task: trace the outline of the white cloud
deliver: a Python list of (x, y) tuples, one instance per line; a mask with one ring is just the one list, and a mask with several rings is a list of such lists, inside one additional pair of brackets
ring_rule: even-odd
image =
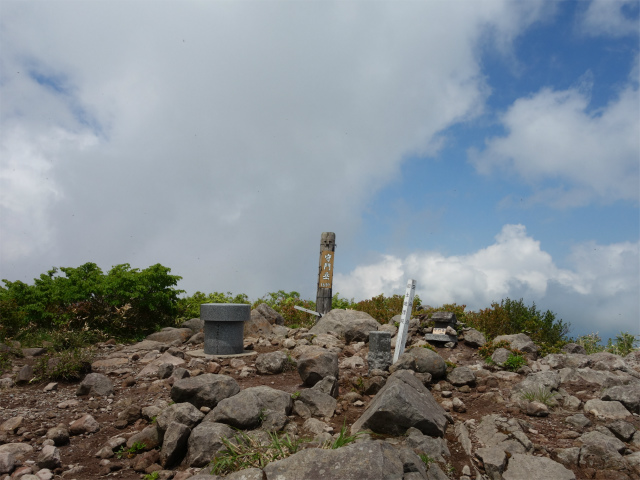
[[(314, 252), (322, 229), (340, 232), (343, 240), (354, 233), (363, 204), (398, 171), (404, 155), (436, 151), (441, 130), (481, 112), (487, 92), (476, 54), (478, 41), (489, 30), (506, 43), (533, 23), (543, 9), (497, 0), (471, 3), (229, 2), (133, 2), (126, 7), (112, 2), (11, 2), (3, 4), (0, 59), (3, 68), (1, 132), (3, 144), (15, 145), (14, 131), (24, 131), (34, 153), (20, 161), (12, 146), (1, 169), (19, 162), (26, 173), (39, 162), (47, 165), (48, 179), (27, 173), (38, 194), (20, 190), (15, 176), (4, 174), (14, 198), (0, 221), (3, 242), (22, 247), (2, 251), (1, 276), (29, 280), (53, 265), (70, 266), (93, 260), (104, 268), (124, 262), (143, 267), (160, 261), (184, 277), (186, 290), (232, 290), (258, 295), (273, 287), (311, 292), (314, 287), (313, 278), (301, 286), (299, 279), (315, 269)], [(6, 219), (18, 214), (15, 203), (31, 205), (22, 215), (22, 222), (39, 226), (45, 234), (24, 235)], [(60, 133), (67, 139), (60, 147), (44, 148), (37, 139)], [(39, 255), (44, 246), (56, 255)], [(97, 142), (87, 148), (85, 138)]]
[[(580, 27), (585, 34), (595, 36), (601, 35), (614, 36), (623, 36), (633, 34), (637, 35), (640, 31), (638, 24), (637, 14), (638, 4), (637, 0), (592, 0), (584, 14), (581, 20)], [(625, 9), (635, 9), (636, 13), (635, 17), (626, 12)]]
[[(637, 87), (630, 86), (621, 91), (617, 99), (598, 111), (588, 111), (589, 98), (577, 89), (558, 91), (546, 88), (531, 97), (518, 99), (501, 118), (507, 132), (506, 136), (493, 138), (487, 141), (485, 149), (481, 152), (470, 151), (470, 158), (480, 173), (488, 174), (497, 168), (514, 174), (535, 187), (536, 192), (530, 201), (563, 206), (582, 206), (594, 201), (607, 202), (618, 200), (638, 201), (640, 142), (640, 118), (638, 114), (639, 95)], [(548, 186), (549, 181), (561, 184), (558, 186)]]
[(523, 298), (528, 305), (535, 302), (540, 309), (550, 309), (565, 321), (571, 321), (574, 335), (598, 331), (611, 336), (623, 330), (640, 334), (640, 306), (638, 300), (640, 285), (640, 243), (625, 242), (607, 245), (598, 245), (592, 242), (576, 245), (569, 259), (570, 268), (559, 268), (549, 253), (541, 249), (540, 242), (528, 235), (523, 225), (505, 225), (493, 244), (468, 255), (446, 256), (438, 252), (420, 252), (401, 258), (387, 254), (378, 262), (356, 267), (351, 273), (334, 275), (334, 288), (342, 297), (367, 298), (383, 293), (387, 295), (402, 294), (407, 280), (411, 278), (417, 281), (416, 291), (423, 303), (435, 306), (447, 303), (465, 304), (469, 309), (476, 310), (489, 307), (491, 303), (508, 297), (514, 299)]

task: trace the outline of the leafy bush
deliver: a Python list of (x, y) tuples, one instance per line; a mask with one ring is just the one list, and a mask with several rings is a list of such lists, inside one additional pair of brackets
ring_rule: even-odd
[(602, 340), (597, 332), (593, 333), (592, 333), (578, 337), (575, 341), (575, 343), (582, 346), (585, 350), (587, 354), (591, 354), (599, 352), (604, 351), (604, 346), (600, 345)]
[(587, 355), (604, 351), (622, 356), (624, 356), (639, 348), (640, 340), (640, 336), (635, 336), (627, 332), (620, 332), (620, 334), (616, 335), (615, 340), (609, 339), (607, 343), (606, 347), (601, 344), (602, 340), (597, 332), (578, 337), (575, 342), (585, 348)]
[[(404, 295), (400, 295), (396, 294), (390, 297), (385, 297), (383, 293), (368, 300), (361, 301), (353, 305), (354, 310), (362, 311), (367, 313), (382, 324), (386, 324), (394, 316), (402, 313), (404, 299)], [(421, 304), (420, 298), (416, 295), (413, 302), (412, 315), (419, 313), (417, 309)]]
[(251, 308), (255, 308), (261, 303), (265, 303), (283, 316), (285, 326), (292, 328), (305, 327), (309, 328), (316, 324), (317, 316), (295, 309), (296, 305), (314, 311), (316, 307), (315, 302), (308, 300), (302, 300), (299, 293), (295, 291), (287, 292), (280, 290), (277, 292), (272, 292), (268, 293), (254, 303)]
[(515, 372), (527, 364), (526, 358), (522, 355), (511, 353), (503, 365), (505, 369)]
[(170, 269), (159, 264), (154, 265), (142, 270), (131, 268), (129, 264), (116, 265), (105, 275), (95, 263), (87, 263), (76, 268), (54, 268), (36, 278), (32, 286), (22, 282), (3, 280), (5, 287), (0, 287), (0, 323), (2, 327), (0, 333), (5, 338), (20, 338), (28, 332), (32, 334), (35, 330), (56, 331), (77, 331), (98, 330), (111, 335), (132, 337), (151, 332), (164, 326), (173, 325), (178, 297), (181, 291), (174, 288), (181, 277), (169, 275)]
[(179, 299), (176, 306), (178, 319), (183, 320), (200, 317), (200, 305), (206, 303), (227, 303), (250, 304), (247, 294), (238, 294), (234, 296), (231, 292), (227, 292), (227, 294), (217, 292), (206, 294), (202, 292), (198, 291), (190, 296)]
[(468, 312), (466, 316), (466, 323), (471, 326), (483, 332), (490, 339), (503, 335), (522, 333), (528, 334), (537, 345), (545, 344), (551, 347), (558, 348), (567, 343), (570, 324), (564, 323), (561, 319), (557, 320), (555, 314), (549, 310), (545, 312), (539, 311), (534, 303), (529, 307), (525, 305), (522, 299), (515, 301), (508, 298), (502, 300), (500, 304), (493, 302), (491, 307), (477, 312)]
[(478, 349), (479, 355), (485, 359), (490, 358), (493, 354), (498, 348), (503, 348), (511, 350), (510, 344), (508, 341), (502, 340), (503, 341), (495, 342), (490, 341)]

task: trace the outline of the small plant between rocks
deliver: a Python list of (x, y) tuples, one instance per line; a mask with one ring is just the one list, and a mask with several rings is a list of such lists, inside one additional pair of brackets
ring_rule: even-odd
[(124, 447), (126, 446), (122, 446), (116, 453), (117, 458), (121, 459), (124, 458), (132, 458), (145, 450), (146, 446), (143, 442), (136, 442), (129, 448)]
[(521, 392), (521, 398), (530, 402), (538, 402), (543, 404), (548, 407), (552, 407), (556, 404), (553, 400), (557, 393), (558, 392), (552, 392), (548, 389), (544, 387), (541, 387), (535, 390), (525, 391)]

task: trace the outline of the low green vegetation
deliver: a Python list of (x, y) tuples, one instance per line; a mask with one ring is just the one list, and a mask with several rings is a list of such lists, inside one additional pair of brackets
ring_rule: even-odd
[[(113, 338), (122, 342), (136, 341), (164, 327), (177, 326), (184, 320), (198, 317), (201, 303), (250, 303), (253, 309), (263, 302), (283, 316), (285, 327), (311, 327), (317, 322), (317, 316), (297, 310), (296, 306), (315, 311), (315, 301), (302, 299), (299, 292), (280, 290), (268, 293), (252, 302), (246, 294), (196, 292), (189, 296), (180, 296), (186, 292), (175, 288), (181, 277), (170, 274), (171, 270), (159, 264), (141, 270), (126, 264), (116, 265), (105, 273), (94, 263), (86, 263), (76, 268), (64, 267), (54, 268), (41, 275), (30, 285), (20, 281), (3, 280), (4, 286), (0, 286), (0, 342), (8, 344), (17, 339), (23, 347), (46, 346), (50, 353), (72, 351)], [(480, 330), (490, 341), (499, 335), (526, 333), (540, 348), (540, 354), (557, 353), (567, 342), (575, 341), (568, 336), (570, 324), (566, 323), (549, 310), (542, 311), (534, 304), (526, 305), (523, 300), (504, 299), (476, 312), (465, 309), (467, 305), (445, 304), (437, 307), (423, 306), (420, 298), (415, 296), (412, 315), (420, 317), (423, 326), (428, 325), (430, 316), (437, 311), (452, 311), (462, 324)], [(404, 295), (381, 295), (359, 301), (343, 298), (337, 292), (332, 298), (332, 308), (351, 309), (366, 312), (383, 324), (402, 312)], [(639, 347), (639, 338), (625, 332), (603, 345), (598, 333), (582, 336), (575, 340), (590, 353), (602, 351), (625, 355)], [(516, 351), (507, 368), (515, 368), (523, 362)], [(0, 371), (14, 353), (2, 352), (0, 359)], [(62, 376), (70, 376), (70, 372), (60, 372)]]
[(510, 371), (516, 372), (522, 367), (527, 365), (527, 360), (523, 355), (519, 354), (515, 354), (512, 352), (507, 359), (504, 364), (504, 368)]
[(547, 407), (551, 407), (555, 405), (554, 397), (557, 395), (557, 392), (552, 392), (548, 389), (544, 387), (540, 387), (534, 390), (524, 391), (521, 394), (521, 398), (530, 402), (534, 402), (533, 401), (541, 403), (547, 406)]
[(146, 446), (143, 442), (134, 442), (132, 446), (128, 448), (123, 445), (116, 453), (117, 458), (121, 459), (124, 458), (132, 458), (145, 450)]
[(81, 379), (85, 374), (91, 372), (91, 363), (93, 359), (93, 351), (89, 348), (74, 348), (39, 356), (34, 366), (34, 381), (73, 381)]

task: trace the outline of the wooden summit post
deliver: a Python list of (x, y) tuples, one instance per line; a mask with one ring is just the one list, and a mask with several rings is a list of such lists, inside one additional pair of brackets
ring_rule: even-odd
[(332, 300), (332, 285), (334, 261), (335, 243), (335, 233), (331, 232), (323, 232), (321, 236), (318, 284), (316, 302), (316, 310), (319, 314), (323, 315), (327, 313), (331, 310)]

